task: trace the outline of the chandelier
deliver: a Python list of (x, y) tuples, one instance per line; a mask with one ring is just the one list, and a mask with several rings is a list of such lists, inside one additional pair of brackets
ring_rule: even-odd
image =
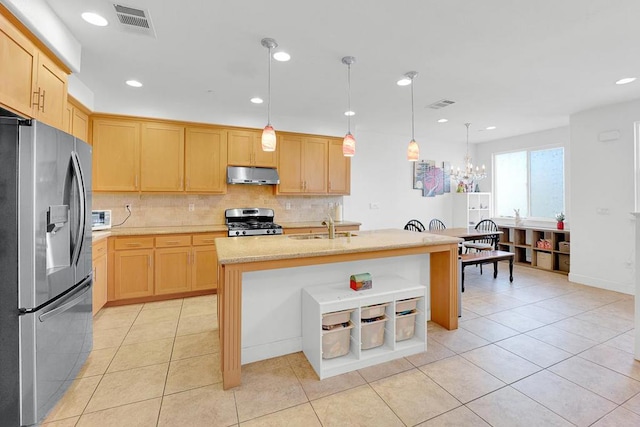
[(466, 153), (464, 159), (464, 169), (462, 170), (458, 167), (455, 173), (452, 167), (450, 174), (452, 179), (459, 183), (464, 183), (466, 191), (473, 191), (474, 184), (488, 176), (485, 171), (485, 167), (483, 164), (481, 170), (477, 165), (474, 170), (471, 157), (469, 154), (469, 129), (470, 123), (464, 123), (467, 129), (466, 140)]

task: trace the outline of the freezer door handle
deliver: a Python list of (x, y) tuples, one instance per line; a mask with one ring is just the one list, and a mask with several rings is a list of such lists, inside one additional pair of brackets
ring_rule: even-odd
[(74, 250), (72, 257), (72, 265), (76, 265), (79, 259), (84, 241), (84, 236), (86, 224), (86, 190), (84, 184), (84, 177), (77, 152), (72, 151), (71, 156), (75, 179), (78, 189), (79, 197), (80, 201), (79, 206), (79, 227), (77, 231)]
[(88, 276), (84, 281), (72, 295), (73, 297), (68, 300), (64, 303), (51, 310), (44, 313), (38, 316), (39, 322), (45, 322), (49, 318), (53, 317), (66, 311), (83, 301), (85, 294), (91, 290), (92, 280), (92, 276)]

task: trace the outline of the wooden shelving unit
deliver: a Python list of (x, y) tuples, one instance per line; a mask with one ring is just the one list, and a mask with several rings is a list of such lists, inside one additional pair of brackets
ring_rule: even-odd
[(471, 192), (469, 193), (455, 193), (453, 200), (453, 227), (468, 227), (472, 228), (480, 221), (484, 219), (490, 219), (492, 216), (492, 210), (491, 193), (483, 192)]
[[(570, 242), (570, 232), (567, 230), (560, 230), (548, 228), (532, 227), (504, 226), (499, 225), (499, 230), (503, 232), (500, 238), (498, 245), (500, 250), (512, 252), (515, 254), (515, 263), (521, 265), (547, 270), (562, 274), (568, 274), (570, 262), (570, 253), (559, 250), (562, 242)], [(541, 240), (548, 241), (550, 247), (538, 247), (537, 242)]]

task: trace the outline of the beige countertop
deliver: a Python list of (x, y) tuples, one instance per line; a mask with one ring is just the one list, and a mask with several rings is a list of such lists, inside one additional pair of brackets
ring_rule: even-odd
[(216, 246), (219, 263), (227, 264), (300, 258), (381, 250), (398, 249), (445, 244), (458, 244), (462, 239), (395, 229), (388, 229), (384, 230), (362, 231), (353, 232), (353, 237), (338, 237), (334, 239), (295, 239), (290, 235), (268, 236), (221, 238), (216, 239)]
[[(227, 232), (227, 227), (223, 224), (213, 224), (211, 225), (197, 225), (175, 226), (138, 227), (120, 228), (111, 228), (108, 232), (112, 236), (152, 235), (163, 234), (201, 233), (212, 232)], [(94, 240), (97, 233), (103, 233), (101, 232), (93, 232)]]
[[(284, 222), (278, 222), (278, 224), (287, 229), (294, 228), (306, 228), (327, 227), (321, 223), (323, 221), (308, 221), (306, 222), (290, 222), (292, 223)], [(335, 221), (334, 223), (336, 227), (353, 226), (360, 226), (361, 224), (360, 222), (346, 221)]]
[(92, 234), (92, 243), (95, 243), (99, 241), (107, 238), (111, 235), (111, 231), (106, 230), (108, 231), (93, 231)]
[[(208, 225), (163, 226), (147, 227), (133, 227), (123, 228), (115, 227), (105, 231), (96, 231), (92, 232), (92, 237), (94, 242), (110, 236), (156, 235), (161, 234), (201, 233), (214, 232), (226, 232), (228, 227), (224, 224), (211, 224)], [(279, 223), (284, 228), (292, 229), (299, 228), (325, 227), (321, 221), (310, 221), (306, 222)], [(360, 226), (362, 223), (350, 221), (336, 221), (335, 225), (339, 227), (344, 226)]]

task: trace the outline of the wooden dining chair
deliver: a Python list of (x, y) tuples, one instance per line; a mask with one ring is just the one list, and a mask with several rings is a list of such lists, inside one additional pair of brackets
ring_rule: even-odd
[(429, 224), (429, 230), (442, 230), (446, 229), (446, 227), (444, 223), (441, 220), (437, 219), (432, 219)]
[(421, 232), (425, 231), (425, 227), (419, 220), (411, 219), (404, 227), (405, 230)]

